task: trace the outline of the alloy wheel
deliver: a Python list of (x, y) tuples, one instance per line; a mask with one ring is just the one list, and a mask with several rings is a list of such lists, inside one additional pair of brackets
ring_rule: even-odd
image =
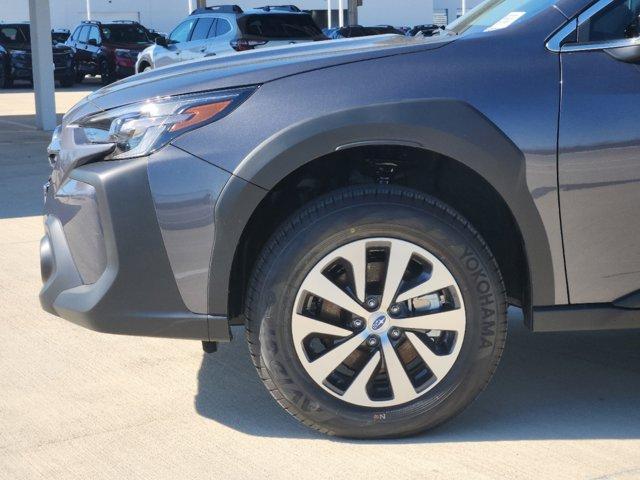
[(297, 356), (303, 367), (316, 384), (332, 395), (348, 403), (363, 407), (392, 407), (407, 403), (421, 396), (441, 382), (454, 365), (460, 351), (465, 334), (466, 312), (458, 284), (446, 266), (431, 253), (416, 244), (393, 238), (371, 238), (351, 242), (333, 251), (318, 262), (307, 275), (299, 288), (291, 317), (292, 335)]

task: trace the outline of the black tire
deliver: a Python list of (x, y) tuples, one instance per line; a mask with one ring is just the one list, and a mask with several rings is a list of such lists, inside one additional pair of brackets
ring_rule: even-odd
[(0, 87), (4, 89), (8, 89), (13, 87), (13, 80), (8, 73), (6, 68), (3, 68), (0, 64)]
[[(284, 409), (304, 424), (327, 434), (355, 438), (379, 438), (409, 436), (437, 426), (458, 414), (485, 388), (496, 368), (504, 348), (507, 325), (505, 289), (497, 263), (482, 238), (460, 214), (436, 199), (413, 190), (389, 186), (367, 186), (340, 190), (313, 201), (284, 222), (264, 248), (256, 264), (248, 286), (245, 311), (247, 340), (254, 365), (268, 390)], [(460, 353), (448, 374), (431, 390), (409, 403), (387, 408), (367, 408), (347, 403), (326, 392), (311, 379), (296, 355), (292, 337), (290, 316), (299, 287), (310, 269), (327, 254), (342, 245), (360, 239), (385, 236), (412, 242), (433, 254), (447, 267), (459, 285), (466, 309), (466, 328)]]
[(101, 78), (101, 85), (108, 85), (114, 81), (114, 74), (111, 69), (107, 60), (106, 59), (102, 59), (99, 64), (99, 71)]
[(76, 64), (74, 67), (75, 82), (79, 84), (83, 82), (85, 77), (85, 74), (81, 72)]
[(72, 72), (66, 75), (62, 78), (60, 82), (62, 87), (65, 88), (70, 88), (74, 86), (76, 82), (75, 74), (76, 73), (72, 71)]

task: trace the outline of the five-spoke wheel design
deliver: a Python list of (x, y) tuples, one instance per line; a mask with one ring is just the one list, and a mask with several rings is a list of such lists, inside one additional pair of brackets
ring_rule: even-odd
[(401, 405), (419, 397), (441, 382), (454, 365), (463, 343), (466, 321), (465, 308), (457, 282), (444, 264), (432, 254), (416, 244), (394, 238), (371, 238), (351, 242), (338, 248), (319, 261), (306, 276), (298, 291), (291, 320), (292, 335), (297, 356), (309, 376), (324, 390), (348, 403), (364, 407), (385, 407)]

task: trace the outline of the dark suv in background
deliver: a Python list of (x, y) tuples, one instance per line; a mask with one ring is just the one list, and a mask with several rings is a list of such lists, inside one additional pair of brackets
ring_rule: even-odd
[[(635, 125), (640, 97), (640, 2), (618, 0), (488, 0), (434, 37), (378, 36), (260, 50), (168, 67), (122, 81), (91, 94), (66, 114), (48, 149), (53, 170), (45, 191), (45, 236), (41, 242), (42, 304), (46, 311), (101, 332), (199, 339), (212, 352), (216, 342), (231, 340), (230, 325), (244, 325), (252, 359), (269, 392), (292, 416), (324, 433), (356, 437), (383, 437), (413, 434), (438, 425), (462, 411), (487, 386), (505, 347), (508, 304), (521, 306), (526, 324), (533, 332), (640, 328), (640, 130)], [(534, 362), (546, 352), (523, 351)], [(500, 416), (499, 405), (486, 416)]]
[(67, 40), (65, 44), (75, 49), (76, 81), (81, 82), (85, 75), (100, 75), (103, 84), (108, 84), (117, 79), (126, 77), (135, 73), (135, 65), (139, 52), (152, 44), (152, 38), (156, 38), (143, 25), (133, 21), (116, 21), (110, 22), (84, 21), (76, 27), (71, 36)]
[[(0, 86), (4, 88), (10, 88), (16, 79), (32, 83), (33, 77), (31, 58), (31, 48), (30, 25), (26, 23), (0, 23)], [(64, 87), (71, 87), (75, 83), (74, 66), (74, 54), (73, 49), (57, 42), (52, 31), (52, 42), (54, 69), (54, 77)]]

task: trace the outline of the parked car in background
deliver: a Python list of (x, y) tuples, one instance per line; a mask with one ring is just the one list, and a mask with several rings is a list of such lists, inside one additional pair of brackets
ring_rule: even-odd
[(2, 45), (0, 43), (0, 88), (7, 88), (8, 85), (4, 83), (8, 81), (10, 68), (10, 59), (11, 59), (9, 51)]
[(331, 38), (332, 38), (332, 34), (340, 27), (333, 27), (331, 28), (324, 28), (323, 27), (322, 32), (326, 37)]
[[(0, 23), (0, 45), (5, 53), (0, 76), (0, 83), (3, 88), (10, 88), (17, 79), (33, 83), (33, 77), (31, 57), (31, 46), (30, 27), (29, 23)], [(55, 44), (52, 39), (54, 70), (54, 77), (64, 87), (71, 87), (75, 83), (74, 64), (74, 53), (73, 49), (63, 44)]]
[(404, 35), (401, 31), (391, 26), (371, 26), (367, 27), (359, 25), (351, 25), (335, 29), (331, 34), (330, 38), (334, 39), (362, 37), (368, 36), (390, 34)]
[(68, 38), (69, 38), (70, 34), (70, 30), (68, 29), (52, 29), (52, 41), (54, 44), (59, 43), (65, 43)]
[(155, 39), (159, 37), (165, 37), (167, 36), (166, 33), (156, 31), (155, 29), (148, 29), (148, 34), (151, 41), (155, 43)]
[(267, 6), (244, 11), (238, 5), (223, 5), (197, 9), (169, 34), (168, 38), (156, 38), (156, 44), (143, 51), (137, 59), (136, 73), (184, 61), (230, 53), (327, 39), (308, 13), (303, 12), (294, 6)]
[(411, 36), (415, 36), (419, 34), (429, 37), (440, 33), (444, 28), (440, 26), (435, 24), (426, 24), (424, 25), (419, 25), (415, 26), (408, 31), (405, 35)]
[(367, 27), (359, 25), (350, 25), (342, 27), (326, 28), (322, 30), (326, 36), (332, 39), (361, 37), (374, 35), (391, 34), (405, 35), (406, 31), (408, 31), (410, 27), (396, 27), (389, 25), (380, 25)]
[(65, 44), (75, 49), (76, 81), (81, 82), (86, 75), (100, 76), (103, 84), (108, 84), (117, 79), (126, 77), (135, 73), (135, 64), (139, 52), (152, 44), (149, 31), (138, 22), (121, 20), (108, 22), (92, 21), (84, 21), (76, 28)]
[(378, 25), (371, 27), (378, 31), (378, 34), (396, 34), (403, 35), (406, 33), (400, 28), (398, 28), (391, 25)]

